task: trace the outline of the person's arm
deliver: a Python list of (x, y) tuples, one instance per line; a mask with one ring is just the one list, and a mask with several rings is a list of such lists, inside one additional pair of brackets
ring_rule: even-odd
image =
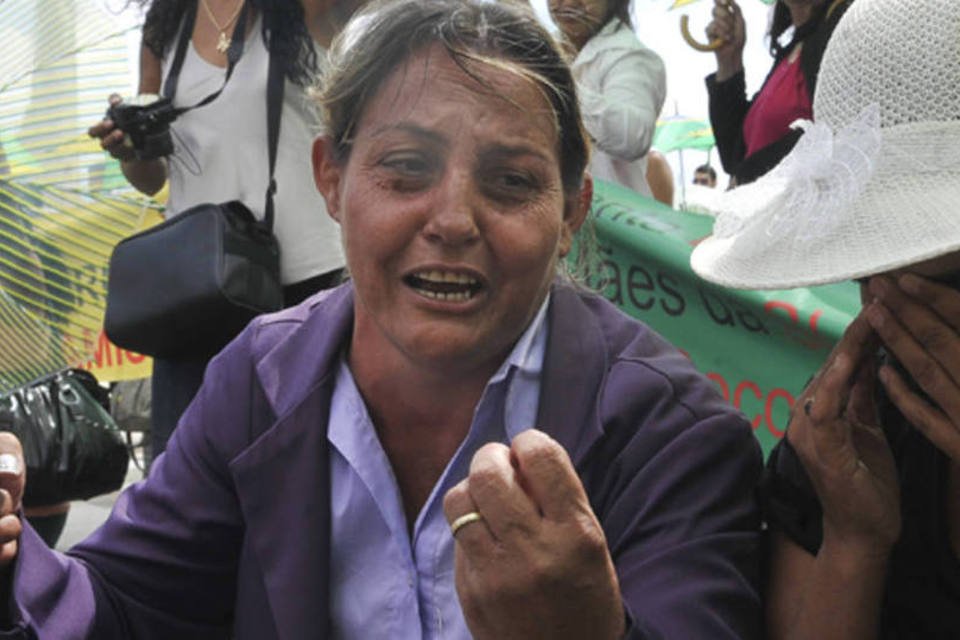
[(0, 432), (0, 503), (0, 639), (17, 639), (26, 637), (24, 628), (20, 621), (16, 605), (12, 598), (12, 590), (13, 576), (19, 552), (20, 539), (23, 529), (21, 503), (25, 485), (25, 466), (21, 445), (18, 439), (10, 432)]
[(725, 43), (715, 51), (717, 62), (717, 71), (706, 78), (709, 101), (709, 115), (722, 165), (726, 172), (733, 174), (745, 155), (742, 130), (743, 122), (751, 105), (746, 96), (746, 85), (742, 57), (746, 39), (745, 23), (739, 6), (734, 2), (726, 0), (715, 0), (713, 19), (706, 29), (709, 40), (720, 39)]
[(743, 161), (745, 154), (745, 144), (743, 134), (743, 124), (751, 104), (746, 95), (745, 75), (741, 72), (722, 83), (718, 82), (715, 74), (708, 75), (705, 80), (708, 96), (708, 113), (722, 167), (727, 173), (734, 175), (739, 164)]
[(856, 549), (837, 548), (826, 539), (815, 557), (780, 532), (773, 532), (770, 547), (770, 567), (767, 609), (769, 635), (772, 640), (806, 639), (829, 640), (877, 639), (880, 608), (886, 574), (886, 557), (866, 557)]
[(211, 362), (200, 393), (185, 413), (164, 454), (154, 462), (149, 478), (126, 489), (118, 498), (105, 524), (66, 555), (52, 553), (26, 525), (13, 582), (13, 594), (22, 626), (31, 632), (24, 638), (137, 638), (148, 640), (179, 638), (225, 639), (231, 637), (238, 591), (238, 570), (246, 525), (229, 465), (248, 444), (253, 403), (260, 397), (249, 348), (257, 327), (252, 326)]
[(670, 419), (667, 413), (657, 415), (657, 422), (641, 426), (638, 438), (623, 447), (624, 455), (607, 467), (612, 481), (621, 486), (615, 494), (602, 497), (607, 506), (600, 514), (615, 563), (629, 623), (628, 638), (699, 638), (748, 640), (762, 638), (760, 582), (760, 526), (759, 511), (754, 491), (761, 469), (761, 456), (757, 442), (744, 418), (731, 412), (701, 419), (665, 443), (662, 428)]
[[(117, 128), (112, 120), (105, 118), (87, 131), (89, 135), (100, 140), (101, 147), (120, 162), (122, 171), (130, 184), (139, 191), (152, 196), (161, 190), (167, 180), (167, 167), (165, 159), (137, 160), (125, 132)], [(143, 43), (140, 55), (140, 75), (139, 94), (156, 94), (160, 92), (162, 75), (160, 59)], [(111, 105), (119, 103), (121, 98), (114, 94), (108, 99)]]
[(652, 142), (657, 120), (666, 96), (666, 76), (663, 62), (657, 54), (646, 47), (639, 46), (631, 49), (619, 48), (600, 52), (584, 71), (577, 73), (577, 87), (585, 128), (598, 147), (613, 156), (632, 161), (646, 155)]
[(762, 468), (761, 450), (746, 418), (725, 402), (711, 382), (696, 372), (686, 358), (672, 351), (658, 353), (656, 344), (642, 343), (639, 360), (629, 355), (613, 363), (593, 411), (599, 423), (586, 429), (600, 429), (603, 434), (576, 463), (593, 509), (602, 526), (616, 571), (627, 626), (625, 637), (632, 640), (662, 638), (709, 638), (713, 640), (748, 640), (762, 637), (760, 582), (760, 512), (755, 490)]
[(743, 52), (746, 40), (746, 33), (745, 22), (740, 8), (734, 0), (715, 0), (715, 5), (713, 9), (713, 19), (706, 28), (706, 33), (710, 41), (721, 40), (723, 44), (714, 50), (717, 62), (716, 82), (722, 83), (743, 72)]
[[(166, 160), (162, 158), (140, 161), (129, 157), (121, 162), (121, 168), (128, 181), (138, 190), (148, 195), (154, 195), (162, 189), (167, 179), (167, 169)], [(141, 45), (139, 94), (156, 95), (160, 93), (162, 80), (161, 61), (146, 45)]]
[(875, 338), (864, 313), (855, 318), (819, 373), (795, 403), (787, 435), (788, 442), (800, 462), (819, 503), (822, 512), (821, 541), (814, 555), (777, 530), (772, 536), (767, 607), (769, 636), (776, 639), (809, 640), (864, 640), (876, 638), (889, 555), (900, 533), (900, 499), (896, 465), (873, 408)]
[(646, 179), (654, 198), (667, 206), (672, 207), (674, 200), (674, 180), (672, 171), (669, 164), (664, 156), (656, 150), (651, 150), (648, 155), (646, 173)]

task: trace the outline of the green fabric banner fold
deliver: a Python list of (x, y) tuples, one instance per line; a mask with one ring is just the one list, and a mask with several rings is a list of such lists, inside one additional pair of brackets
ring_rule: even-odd
[[(585, 275), (587, 283), (632, 316), (645, 322), (687, 354), (697, 367), (715, 382), (725, 397), (747, 415), (766, 454), (784, 433), (792, 404), (811, 376), (815, 373), (860, 306), (858, 289), (854, 282), (785, 291), (751, 291), (726, 289), (703, 281), (689, 269), (689, 256), (694, 246), (711, 232), (712, 217), (676, 211), (619, 186), (596, 181), (591, 223), (597, 240), (591, 267)], [(585, 254), (587, 228), (578, 239), (578, 254)]]

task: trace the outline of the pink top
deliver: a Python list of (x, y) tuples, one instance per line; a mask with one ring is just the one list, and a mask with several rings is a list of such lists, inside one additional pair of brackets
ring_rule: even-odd
[(746, 157), (783, 137), (789, 130), (791, 124), (798, 119), (812, 119), (812, 104), (799, 62), (800, 56), (793, 52), (780, 62), (752, 104), (744, 121), (743, 134), (746, 147)]

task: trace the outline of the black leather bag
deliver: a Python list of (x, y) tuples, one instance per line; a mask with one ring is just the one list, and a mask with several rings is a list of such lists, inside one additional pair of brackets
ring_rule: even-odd
[(23, 502), (24, 506), (45, 506), (71, 500), (86, 499), (117, 490), (122, 486), (128, 467), (128, 451), (121, 434), (103, 403), (108, 401), (106, 391), (99, 387), (95, 377), (85, 370), (69, 369), (43, 378), (0, 396), (0, 430), (12, 431), (22, 443), (28, 479)]
[[(280, 309), (283, 304), (283, 291), (280, 279), (280, 250), (273, 232), (275, 182), (273, 178), (278, 140), (283, 90), (283, 74), (277, 56), (270, 55), (267, 92), (269, 180), (263, 221), (257, 221), (251, 211), (241, 202), (199, 204), (157, 226), (123, 240), (115, 248), (110, 260), (104, 331), (113, 343), (133, 351), (157, 357), (208, 357), (223, 348), (255, 315)], [(196, 12), (195, 2), (187, 16), (164, 89), (164, 97), (172, 99)], [(229, 52), (225, 86), (242, 51), (246, 8), (244, 4)], [(222, 91), (222, 87), (192, 108), (208, 104)]]

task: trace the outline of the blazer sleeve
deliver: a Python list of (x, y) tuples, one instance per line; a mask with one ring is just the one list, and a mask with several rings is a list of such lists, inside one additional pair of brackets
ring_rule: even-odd
[(237, 560), (243, 537), (243, 521), (226, 463), (245, 445), (251, 412), (257, 392), (247, 346), (249, 329), (210, 364), (199, 394), (183, 416), (164, 454), (156, 460), (148, 478), (122, 492), (104, 526), (64, 555), (48, 550), (28, 527), (24, 534), (13, 578), (14, 630), (4, 638), (50, 638), (227, 639), (231, 635), (237, 576)]
[(645, 47), (628, 48), (619, 47), (600, 52), (578, 75), (578, 91), (585, 127), (597, 147), (614, 156), (631, 162), (647, 154), (653, 139), (657, 119), (666, 97), (666, 77), (664, 63), (657, 54)]
[(749, 639), (762, 637), (760, 582), (760, 516), (755, 491), (762, 469), (761, 453), (747, 421), (727, 406), (706, 381), (694, 383), (705, 400), (690, 403), (677, 397), (674, 385), (619, 385), (614, 381), (603, 394), (633, 400), (607, 419), (607, 434), (597, 458), (610, 458), (600, 466), (601, 490), (592, 492), (618, 574), (629, 627), (628, 638), (674, 638)]

